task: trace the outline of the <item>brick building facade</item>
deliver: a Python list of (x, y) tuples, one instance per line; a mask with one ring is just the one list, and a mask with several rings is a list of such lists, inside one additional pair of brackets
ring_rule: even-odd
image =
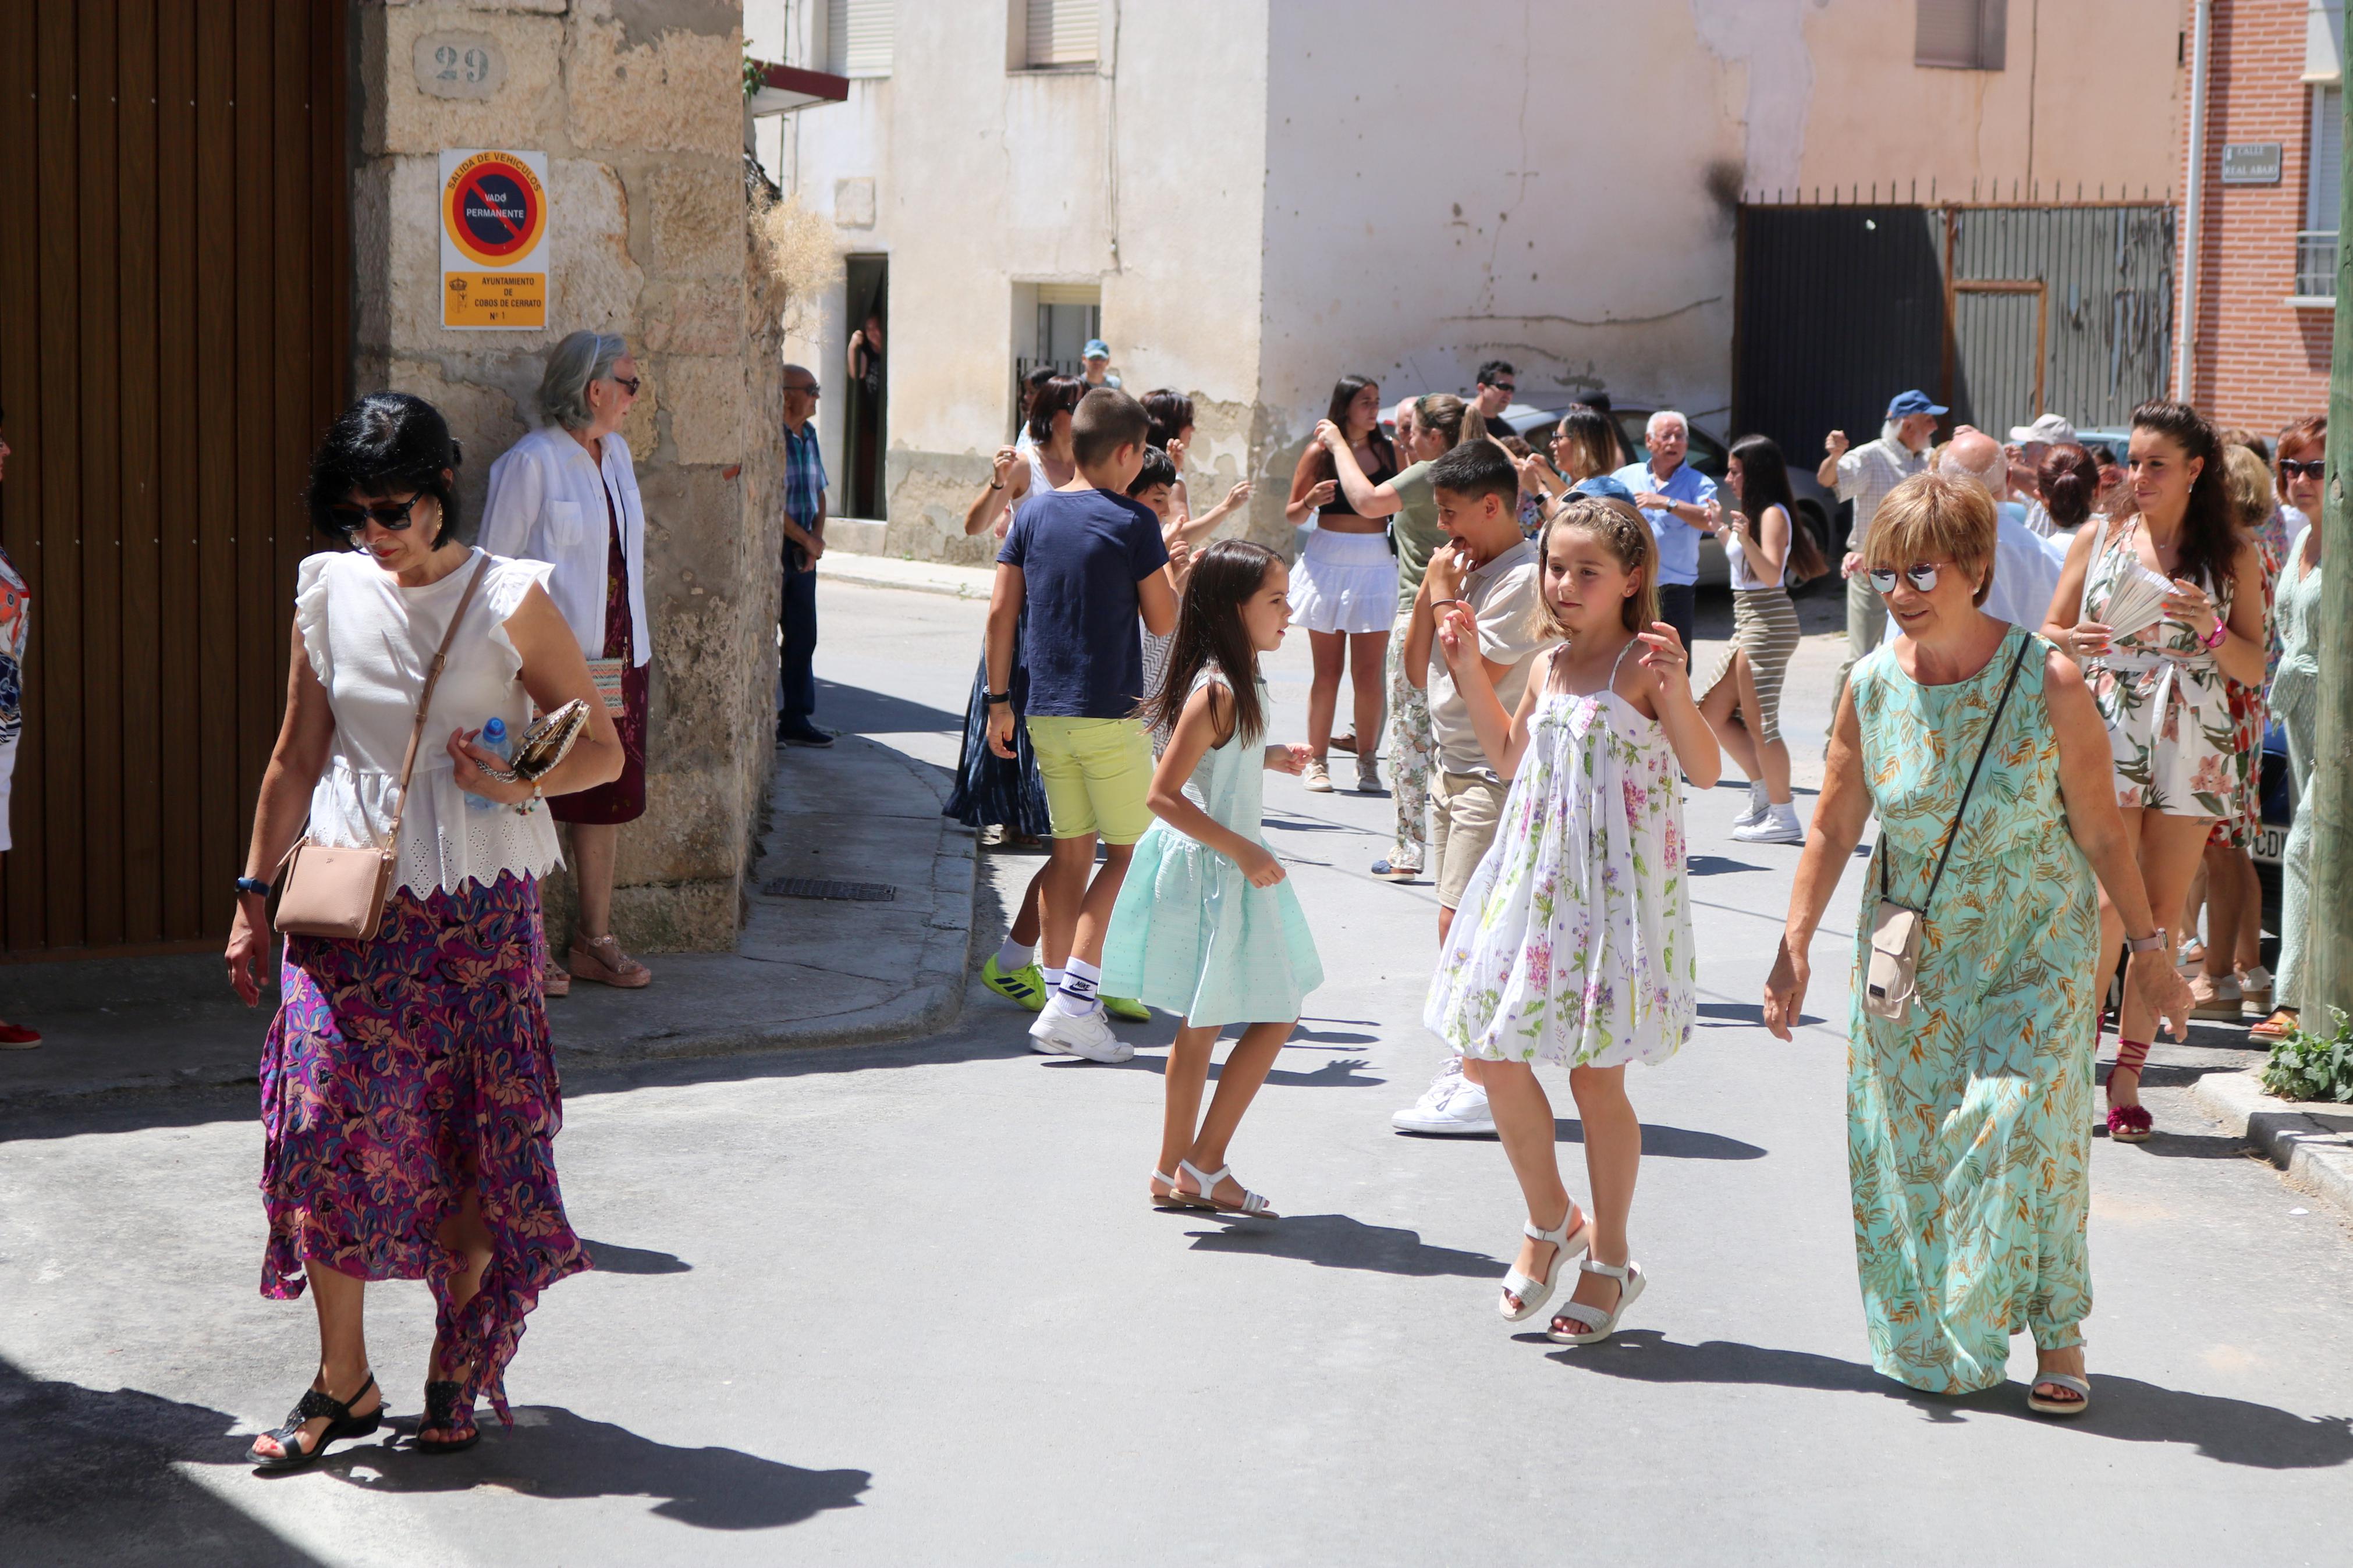
[[(2332, 335), (2340, 153), (2338, 63), (2341, 52), (2330, 0), (2213, 0), (2208, 49), (2201, 212), (2198, 215), (2188, 383), (2190, 402), (2221, 421), (2266, 433), (2327, 405)], [(2197, 116), (2185, 110), (2182, 157), (2186, 171)], [(2185, 48), (2194, 48), (2195, 5), (2185, 7)], [(2185, 210), (2182, 244), (2191, 244), (2189, 216)], [(2185, 74), (2185, 92), (2197, 91), (2195, 71)]]

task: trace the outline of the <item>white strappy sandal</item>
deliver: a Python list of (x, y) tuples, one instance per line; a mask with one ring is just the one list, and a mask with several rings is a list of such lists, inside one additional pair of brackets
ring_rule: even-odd
[(1253, 1217), (1278, 1217), (1264, 1196), (1245, 1188), (1242, 1201), (1239, 1205), (1223, 1202), (1215, 1197), (1216, 1187), (1231, 1176), (1230, 1163), (1214, 1172), (1204, 1172), (1188, 1160), (1178, 1162), (1179, 1173), (1188, 1175), (1197, 1183), (1198, 1192), (1188, 1194), (1172, 1184), (1172, 1195), (1175, 1201), (1187, 1207)]
[[(1514, 1268), (1506, 1272), (1498, 1303), (1499, 1313), (1508, 1321), (1523, 1321), (1538, 1312), (1553, 1295), (1559, 1272), (1566, 1262), (1584, 1252), (1591, 1244), (1594, 1230), (1589, 1217), (1572, 1204), (1570, 1211), (1553, 1230), (1539, 1229), (1532, 1223), (1524, 1224), (1524, 1235), (1531, 1240), (1554, 1243), (1556, 1249), (1544, 1278), (1532, 1278)], [(1580, 1221), (1573, 1234), (1569, 1228), (1571, 1215)], [(1521, 1302), (1516, 1311), (1510, 1303), (1513, 1297)]]
[[(1612, 1337), (1625, 1311), (1641, 1294), (1647, 1281), (1640, 1265), (1631, 1261), (1621, 1267), (1601, 1263), (1588, 1257), (1580, 1265), (1582, 1271), (1613, 1279), (1620, 1284), (1620, 1296), (1609, 1312), (1571, 1300), (1556, 1314), (1547, 1337), (1557, 1344), (1588, 1345), (1602, 1342)], [(1563, 1332), (1560, 1326), (1563, 1321), (1585, 1324), (1585, 1331)]]
[(1151, 1173), (1150, 1180), (1168, 1189), (1166, 1193), (1154, 1193), (1150, 1194), (1150, 1205), (1156, 1210), (1182, 1209), (1190, 1207), (1177, 1193), (1176, 1177), (1155, 1168)]

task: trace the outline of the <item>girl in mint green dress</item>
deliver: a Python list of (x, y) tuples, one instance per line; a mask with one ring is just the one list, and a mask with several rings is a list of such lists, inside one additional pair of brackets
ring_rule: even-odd
[[(1157, 818), (1138, 841), (1107, 930), (1101, 985), (1106, 993), (1130, 996), (1182, 1017), (1165, 1074), (1166, 1101), (1162, 1153), (1150, 1180), (1156, 1205), (1271, 1215), (1265, 1199), (1233, 1180), (1225, 1158), (1228, 1142), (1295, 1024), (1305, 995), (1324, 976), (1307, 924), (1282, 868), (1261, 838), (1263, 772), (1301, 773), (1309, 756), (1306, 747), (1263, 745), (1267, 695), (1257, 670), (1258, 655), (1279, 647), (1288, 625), (1288, 572), (1280, 558), (1261, 546), (1230, 539), (1212, 545), (1192, 567), (1162, 679), (1139, 714), (1148, 727), (1173, 729), (1155, 773), (1149, 803)], [(1223, 1068), (1206, 1118), (1199, 1113), (1212, 1047), (1226, 1026), (1246, 1026)]]

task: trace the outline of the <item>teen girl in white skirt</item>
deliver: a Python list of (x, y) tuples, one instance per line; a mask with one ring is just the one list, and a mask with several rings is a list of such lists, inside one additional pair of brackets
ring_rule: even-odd
[[(1309, 631), (1314, 665), (1308, 719), (1310, 759), (1303, 781), (1310, 791), (1331, 792), (1327, 753), (1335, 747), (1357, 753), (1358, 790), (1376, 793), (1381, 788), (1376, 763), (1384, 720), (1386, 655), (1398, 593), (1397, 565), (1383, 520), (1361, 516), (1341, 489), (1335, 466), (1322, 443), (1311, 441), (1294, 473), (1286, 515), (1295, 527), (1312, 524), (1292, 574), (1290, 597), (1293, 623)], [(1379, 386), (1362, 376), (1347, 375), (1336, 383), (1326, 416), (1342, 430), (1370, 490), (1394, 476), (1398, 468), (1391, 443), (1380, 426)], [(1344, 667), (1351, 676), (1355, 724), (1351, 732), (1335, 740), (1332, 731)]]

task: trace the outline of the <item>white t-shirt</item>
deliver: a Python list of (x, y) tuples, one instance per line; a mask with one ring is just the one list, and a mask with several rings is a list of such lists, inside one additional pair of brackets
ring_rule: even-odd
[(453, 728), (479, 729), (492, 715), (502, 719), (512, 740), (520, 737), (530, 722), (530, 700), (520, 679), (521, 658), (504, 627), (533, 584), (545, 584), (553, 569), (544, 562), (507, 560), (476, 549), (466, 563), (428, 586), (407, 589), (364, 552), (335, 552), (310, 554), (299, 565), (295, 620), (312, 669), (327, 691), (336, 724), (330, 758), (311, 796), (310, 833), (320, 843), (344, 847), (381, 843), (399, 802), (399, 776), (427, 669), (470, 575), (487, 563), (434, 691), (400, 827), (396, 882), (421, 897), (512, 871), (539, 877), (560, 862), (559, 842), (548, 811), (470, 810), (445, 745)]
[[(1497, 697), (1508, 713), (1517, 710), (1535, 655), (1556, 639), (1537, 621), (1541, 568), (1532, 542), (1521, 540), (1466, 576), (1459, 593), (1477, 616), (1482, 654), (1488, 661), (1511, 666), (1495, 683)], [(1428, 665), (1427, 691), (1432, 734), (1441, 770), (1500, 781), (1472, 725), (1468, 705), (1459, 690), (1434, 637)]]

